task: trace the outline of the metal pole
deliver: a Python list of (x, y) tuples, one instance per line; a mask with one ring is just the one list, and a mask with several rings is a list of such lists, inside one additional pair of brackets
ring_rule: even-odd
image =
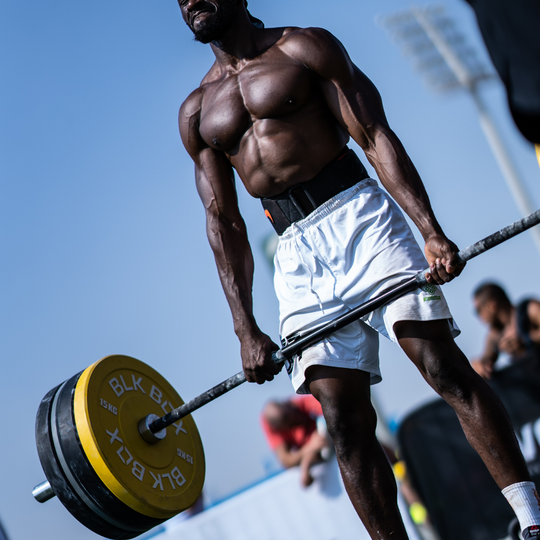
[(459, 56), (452, 47), (441, 34), (437, 27), (426, 14), (426, 10), (419, 8), (412, 8), (411, 12), (420, 26), (434, 45), (458, 80), (461, 85), (470, 90), (475, 83), (467, 67)]
[[(528, 215), (535, 210), (530, 203), (531, 199), (506, 149), (494, 122), (479, 95), (476, 82), (461, 58), (443, 36), (437, 27), (426, 14), (424, 9), (412, 8), (411, 12), (419, 24), (443, 58), (460, 83), (470, 94), (478, 111), (480, 124), (517, 206), (523, 217)], [(531, 233), (537, 249), (540, 253), (540, 230), (532, 228)]]

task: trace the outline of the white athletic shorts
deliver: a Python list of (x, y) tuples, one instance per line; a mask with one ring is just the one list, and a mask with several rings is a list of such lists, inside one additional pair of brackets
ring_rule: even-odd
[[(302, 335), (319, 327), (427, 268), (428, 264), (401, 211), (387, 193), (378, 187), (376, 180), (366, 179), (332, 198), (302, 220), (291, 225), (280, 238), (275, 257), (275, 288), (279, 302), (280, 318), (280, 334), (284, 343), (296, 335)], [(454, 337), (460, 333), (439, 286), (429, 285), (404, 296), (334, 333), (321, 342), (306, 349), (286, 366), (296, 393), (308, 393), (305, 383), (305, 371), (311, 365), (321, 365), (362, 370), (370, 373), (371, 385), (381, 381), (378, 353), (378, 332), (396, 342), (393, 326), (399, 320), (428, 320), (447, 319)]]

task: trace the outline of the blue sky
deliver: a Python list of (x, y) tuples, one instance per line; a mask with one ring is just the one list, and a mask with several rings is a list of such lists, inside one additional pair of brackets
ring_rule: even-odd
[[(36, 408), (47, 391), (107, 354), (124, 353), (146, 361), (168, 378), (186, 401), (240, 370), (239, 347), (204, 232), (204, 215), (194, 187), (193, 168), (177, 133), (177, 112), (182, 101), (203, 77), (213, 58), (209, 47), (193, 42), (174, 0), (16, 1), (0, 0), (0, 206), (1, 285), (0, 346), (3, 374), (0, 380), (1, 429), (0, 456), (0, 516), (13, 539), (95, 537), (72, 519), (56, 500), (40, 506), (30, 495), (32, 487), (44, 478), (35, 449), (33, 430)], [(323, 26), (339, 37), (358, 66), (379, 86), (392, 128), (398, 133), (423, 178), (440, 221), (449, 236), (462, 248), (520, 218), (479, 126), (473, 104), (466, 94), (443, 96), (431, 93), (384, 31), (375, 24), (375, 16), (408, 7), (402, 0), (344, 0), (300, 2), (250, 0), (251, 12), (270, 26)], [(263, 476), (271, 457), (258, 426), (258, 413), (267, 398), (291, 394), (289, 379), (282, 373), (271, 385), (246, 385), (195, 413), (207, 455), (206, 494), (214, 501)], [(458, 342), (469, 357), (479, 353), (485, 331), (474, 317), (469, 295), (479, 281), (492, 277), (506, 285), (513, 298), (540, 294), (537, 280), (540, 257), (527, 233), (470, 263), (462, 277), (444, 289), (462, 332)], [(382, 343), (383, 382), (374, 391), (385, 415), (394, 420), (433, 395), (395, 345)], [(277, 340), (277, 307), (272, 288), (271, 271), (259, 247), (271, 231), (258, 203), (239, 188), (239, 196), (255, 254), (254, 303), (260, 326)], [(540, 203), (539, 170), (531, 146), (525, 143), (511, 122), (500, 85), (493, 83), (482, 91), (531, 194), (534, 208)], [(471, 43), (485, 55), (470, 9), (462, 0), (449, 0), (445, 5)]]

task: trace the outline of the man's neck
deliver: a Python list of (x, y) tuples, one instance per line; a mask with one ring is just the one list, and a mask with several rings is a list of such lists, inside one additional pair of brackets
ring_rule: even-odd
[(231, 67), (236, 68), (246, 60), (258, 56), (261, 51), (261, 38), (264, 30), (257, 28), (247, 19), (240, 18), (227, 30), (227, 32), (222, 39), (214, 41), (210, 44), (219, 65), (225, 68)]

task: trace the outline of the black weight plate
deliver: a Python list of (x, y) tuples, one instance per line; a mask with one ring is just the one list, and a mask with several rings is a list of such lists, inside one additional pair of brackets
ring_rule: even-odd
[[(62, 467), (55, 445), (52, 431), (56, 429), (57, 446), (59, 441), (71, 437), (77, 439), (73, 419), (71, 403), (68, 398), (68, 415), (67, 423), (65, 413), (60, 412), (62, 419), (57, 430), (52, 424), (52, 408), (56, 397), (56, 415), (59, 416), (60, 394), (65, 390), (70, 397), (80, 374), (50, 391), (43, 399), (38, 409), (36, 420), (36, 442), (39, 458), (48, 481), (59, 500), (78, 521), (94, 532), (105, 537), (118, 540), (134, 538), (162, 521), (143, 516), (147, 525), (135, 529), (131, 524), (125, 527), (122, 521), (110, 513), (110, 508), (117, 509), (116, 504), (108, 505), (109, 497), (114, 498), (114, 502), (122, 505), (126, 511), (125, 516), (133, 514), (141, 515), (124, 505), (110, 493), (96, 476), (94, 485), (88, 485), (91, 492), (100, 493), (106, 490), (109, 496), (105, 501), (106, 508), (81, 486), (77, 480), (73, 481), (74, 476), (72, 468), (67, 463), (73, 464), (73, 455), (66, 462), (65, 455), (61, 460), (66, 464)], [(80, 453), (74, 459), (77, 470), (77, 464), (83, 461), (89, 466), (81, 448)], [(63, 448), (61, 444), (59, 450), (63, 453)], [(71, 476), (72, 482), (68, 480), (67, 476)], [(152, 524), (146, 521), (152, 519)]]
[(105, 519), (113, 521), (126, 530), (139, 535), (167, 520), (150, 517), (140, 513), (123, 503), (105, 486), (92, 467), (85, 454), (78, 437), (73, 412), (73, 395), (79, 376), (73, 378), (59, 391), (56, 408), (56, 418), (59, 447), (56, 448), (57, 452), (62, 454), (72, 474), (80, 487), (84, 490), (95, 506), (95, 511), (105, 515)]

